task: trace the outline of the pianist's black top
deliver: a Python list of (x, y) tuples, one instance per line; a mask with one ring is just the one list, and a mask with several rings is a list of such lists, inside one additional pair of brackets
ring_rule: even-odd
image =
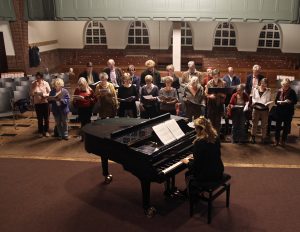
[(222, 178), (224, 170), (224, 166), (221, 158), (220, 141), (218, 140), (214, 143), (210, 143), (202, 139), (197, 141), (194, 143), (193, 152), (194, 159), (190, 161), (188, 165), (191, 176), (192, 174), (196, 179), (197, 181), (206, 182), (212, 181), (216, 181)]

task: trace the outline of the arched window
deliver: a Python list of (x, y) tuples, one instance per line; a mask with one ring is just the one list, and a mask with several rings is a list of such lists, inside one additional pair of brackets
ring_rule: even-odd
[(236, 47), (236, 32), (232, 23), (224, 22), (217, 24), (217, 28), (215, 32), (214, 39), (214, 46), (217, 47)]
[(133, 22), (132, 22), (129, 28), (128, 37), (128, 44), (131, 45), (149, 45), (149, 35), (148, 30), (145, 23), (140, 21), (135, 21)]
[(85, 36), (85, 44), (88, 45), (105, 45), (107, 44), (106, 39), (106, 35), (105, 30), (101, 22), (97, 21), (89, 21), (86, 27)]
[(261, 48), (267, 48), (280, 49), (281, 43), (281, 38), (279, 26), (273, 23), (269, 23), (271, 24), (266, 24), (262, 29), (259, 36), (258, 47)]
[[(188, 22), (181, 22), (181, 46), (191, 46), (193, 45), (192, 32), (191, 28)], [(173, 28), (172, 26), (171, 35), (171, 43), (173, 46)]]

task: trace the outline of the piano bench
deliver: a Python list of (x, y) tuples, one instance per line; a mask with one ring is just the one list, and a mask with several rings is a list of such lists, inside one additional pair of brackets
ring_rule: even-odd
[(231, 179), (231, 176), (227, 174), (224, 173), (222, 178), (220, 181), (214, 182), (209, 182), (201, 183), (197, 184), (197, 187), (190, 185), (188, 186), (189, 197), (190, 217), (192, 217), (194, 212), (194, 208), (199, 199), (208, 203), (207, 222), (209, 224), (211, 223), (211, 219), (212, 205), (213, 201), (218, 197), (224, 192), (226, 192), (226, 208), (229, 208), (230, 192), (230, 183), (227, 182)]

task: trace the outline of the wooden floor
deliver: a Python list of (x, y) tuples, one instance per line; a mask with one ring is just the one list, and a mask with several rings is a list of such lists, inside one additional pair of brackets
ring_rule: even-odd
[[(30, 158), (39, 159), (62, 160), (87, 161), (99, 162), (99, 157), (92, 154), (87, 153), (84, 148), (84, 143), (79, 141), (77, 136), (79, 132), (79, 124), (74, 123), (70, 123), (70, 137), (69, 141), (59, 141), (54, 137), (44, 138), (38, 138), (37, 133), (37, 120), (34, 118), (35, 114), (31, 112), (27, 112), (16, 121), (16, 130), (11, 119), (0, 119), (0, 158)], [(299, 133), (300, 111), (298, 108), (293, 121), (292, 132), (289, 136), (286, 148), (278, 147), (272, 147), (271, 145), (251, 144), (245, 144), (241, 145), (228, 143), (222, 143), (222, 158), (226, 166), (235, 167), (271, 167), (294, 168), (300, 168), (300, 142)], [(50, 127), (52, 131), (54, 127), (54, 120), (51, 116), (50, 121)], [(271, 132), (271, 139), (274, 139), (274, 132)]]

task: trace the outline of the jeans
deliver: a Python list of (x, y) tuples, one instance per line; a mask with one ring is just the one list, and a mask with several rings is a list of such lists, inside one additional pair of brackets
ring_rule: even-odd
[(60, 137), (65, 138), (63, 137), (68, 137), (68, 126), (67, 121), (68, 119), (66, 114), (60, 113), (59, 114), (54, 116), (57, 129), (58, 135)]

